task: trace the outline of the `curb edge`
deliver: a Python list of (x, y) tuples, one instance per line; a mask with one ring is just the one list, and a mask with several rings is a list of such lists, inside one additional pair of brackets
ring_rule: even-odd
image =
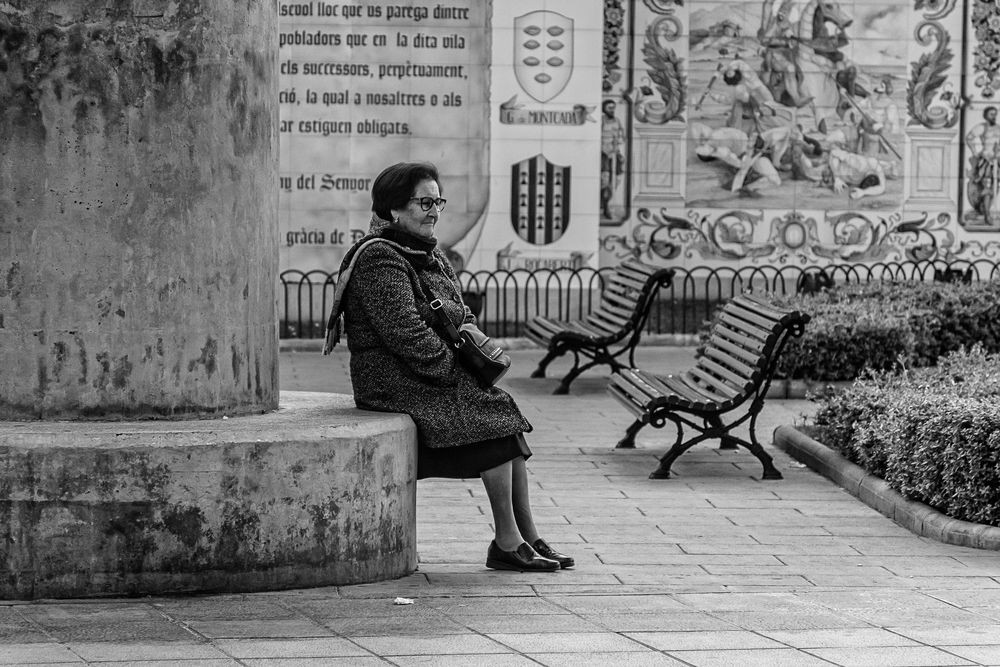
[(866, 504), (916, 534), (948, 544), (1000, 552), (1000, 528), (952, 518), (918, 501), (909, 500), (893, 489), (884, 481), (844, 458), (838, 453), (788, 425), (776, 427), (773, 436), (773, 445), (840, 486)]

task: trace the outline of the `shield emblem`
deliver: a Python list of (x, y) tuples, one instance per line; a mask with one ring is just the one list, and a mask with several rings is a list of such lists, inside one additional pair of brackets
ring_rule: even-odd
[(573, 70), (573, 19), (551, 11), (540, 10), (528, 13), (516, 18), (514, 24), (514, 64), (517, 81), (528, 95), (539, 102), (544, 103), (554, 98), (566, 87)]
[(570, 212), (570, 185), (571, 167), (550, 163), (543, 155), (540, 154), (512, 165), (511, 186), (511, 221), (515, 231), (521, 239), (536, 245), (545, 245), (558, 240), (568, 227)]

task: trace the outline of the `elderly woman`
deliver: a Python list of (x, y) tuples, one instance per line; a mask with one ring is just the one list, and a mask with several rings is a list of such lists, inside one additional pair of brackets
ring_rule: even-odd
[(573, 559), (552, 549), (539, 535), (531, 514), (525, 460), (532, 455), (522, 433), (532, 430), (510, 395), (496, 387), (483, 388), (460, 363), (436, 327), (437, 318), (429, 303), (439, 298), (448, 317), (456, 326), (476, 319), (463, 302), (457, 277), (445, 254), (436, 246), (435, 229), (444, 206), (437, 169), (428, 163), (399, 163), (385, 169), (374, 181), (372, 189), (372, 230), (349, 250), (342, 264), (330, 329), (336, 332), (339, 313), (343, 311), (350, 358), (350, 369), (356, 405), (363, 409), (406, 413), (415, 421), (418, 433), (418, 479), (433, 477), (456, 478), (482, 478), (494, 517), (495, 536), (488, 549), (486, 566), (497, 570), (548, 571), (574, 566)]

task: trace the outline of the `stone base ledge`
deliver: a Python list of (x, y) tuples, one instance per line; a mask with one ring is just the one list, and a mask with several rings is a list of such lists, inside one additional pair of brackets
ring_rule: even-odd
[(784, 425), (774, 431), (773, 444), (794, 458), (837, 484), (866, 504), (916, 534), (949, 544), (989, 550), (1000, 551), (1000, 528), (952, 518), (918, 501), (909, 500), (893, 489), (883, 480), (844, 458), (838, 453), (790, 426)]
[(0, 422), (0, 600), (158, 594), (193, 591), (238, 592), (363, 583), (405, 576), (416, 569), (416, 430), (408, 416), (357, 410), (350, 395), (282, 391), (277, 412), (214, 420), (121, 422)]

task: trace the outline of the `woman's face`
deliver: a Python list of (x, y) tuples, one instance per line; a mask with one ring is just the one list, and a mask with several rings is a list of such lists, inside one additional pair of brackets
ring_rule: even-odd
[(419, 199), (427, 197), (435, 200), (440, 198), (440, 189), (438, 183), (430, 178), (418, 183), (405, 208), (392, 210), (394, 217), (399, 219), (397, 225), (408, 232), (417, 236), (429, 239), (434, 237), (434, 229), (439, 217), (439, 211), (437, 206), (433, 205), (426, 211), (422, 210)]

